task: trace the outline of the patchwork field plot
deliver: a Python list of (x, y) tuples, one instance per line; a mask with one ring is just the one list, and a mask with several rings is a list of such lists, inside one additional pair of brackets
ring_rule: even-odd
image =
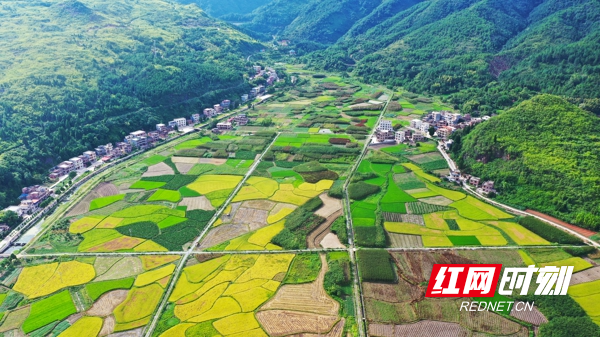
[[(118, 257), (114, 258), (98, 257), (80, 258), (63, 262), (37, 260), (25, 265), (18, 275), (15, 283), (5, 296), (14, 300), (0, 308), (5, 319), (0, 323), (0, 332), (8, 334), (41, 336), (49, 334), (71, 336), (92, 336), (128, 331), (143, 327), (148, 323), (175, 268), (175, 262), (179, 261), (179, 256), (165, 255), (155, 256), (150, 255), (141, 257)], [(27, 304), (21, 304), (21, 299), (25, 299)]]
[[(546, 245), (550, 243), (515, 222), (513, 216), (462, 192), (445, 188), (440, 185), (440, 179), (424, 172), (423, 168), (411, 163), (394, 164), (394, 156), (384, 157), (376, 151), (372, 151), (361, 163), (348, 189), (349, 195), (353, 200), (351, 206), (352, 219), (358, 245), (369, 247), (382, 247), (389, 245), (396, 247), (432, 247), (475, 246), (536, 245)], [(414, 155), (410, 159), (420, 164), (437, 158), (438, 153)], [(373, 163), (378, 160), (384, 160), (393, 163), (385, 164)], [(357, 191), (353, 195), (352, 185), (357, 186)], [(384, 230), (390, 240), (386, 242)]]
[[(318, 162), (299, 163), (277, 162), (263, 162), (236, 195), (219, 220), (214, 228), (210, 230), (198, 248), (215, 251), (224, 250), (255, 250), (276, 249), (307, 246), (307, 235), (331, 217), (329, 225), (340, 215), (341, 201), (326, 194), (334, 186), (334, 180), (321, 178), (331, 177), (336, 180), (339, 175), (334, 169), (346, 169), (346, 165), (341, 165), (328, 167)], [(315, 181), (313, 184), (307, 180)]]
[[(176, 146), (175, 154), (157, 155), (145, 159), (138, 169), (114, 174), (114, 183), (102, 183), (71, 210), (67, 217), (54, 224), (32, 246), (28, 252), (124, 252), (181, 251), (198, 236), (237, 186), (254, 161), (255, 156), (268, 145), (275, 133), (258, 133), (245, 137), (222, 135), (220, 140), (211, 140), (204, 137), (190, 140)], [(317, 193), (316, 186), (308, 183), (298, 188), (298, 195), (294, 194), (297, 204), (305, 202), (312, 195)], [(237, 159), (192, 157), (197, 149), (204, 154), (212, 154), (228, 148), (232, 149)], [(175, 163), (180, 158), (197, 161), (185, 175), (179, 172)], [(122, 185), (125, 180), (124, 194), (119, 194), (115, 184)], [(318, 187), (324, 190), (331, 184), (320, 183)], [(262, 191), (273, 195), (274, 191), (263, 190), (264, 184), (259, 184)], [(254, 144), (244, 150), (240, 149), (243, 144)], [(279, 217), (286, 216), (282, 212)], [(111, 176), (107, 181), (113, 181)]]
[[(75, 216), (83, 214), (89, 211), (93, 201), (99, 198), (109, 198), (116, 195), (119, 194), (119, 190), (114, 184), (110, 183), (101, 183), (95, 188), (70, 210), (67, 216)], [(105, 200), (111, 200), (107, 199)]]
[[(440, 252), (416, 252), (392, 253), (393, 261), (396, 266), (399, 277), (395, 283), (380, 283), (363, 280), (363, 293), (365, 300), (369, 334), (375, 336), (422, 336), (426, 335), (441, 336), (453, 335), (458, 336), (469, 336), (475, 332), (494, 335), (529, 336), (529, 327), (518, 323), (493, 312), (467, 312), (459, 310), (460, 303), (466, 299), (436, 299), (423, 297), (424, 285), (430, 280), (432, 264), (441, 263), (453, 264), (468, 263), (502, 263), (506, 260), (518, 260), (518, 266), (524, 265), (517, 252), (507, 251), (505, 255), (501, 257), (494, 251), (481, 250), (473, 253), (468, 257), (459, 255), (452, 251)], [(542, 314), (538, 312), (539, 316), (530, 322), (536, 326), (548, 322)]]
[[(154, 335), (161, 336), (171, 336), (176, 332), (190, 334), (198, 328), (216, 335), (255, 336), (279, 336), (302, 332), (326, 333), (333, 329), (335, 324), (342, 319), (338, 315), (340, 304), (325, 293), (323, 282), (327, 268), (327, 261), (321, 257), (324, 266), (316, 280), (311, 283), (296, 285), (281, 285), (295, 257), (293, 254), (271, 254), (251, 255), (225, 255), (201, 262), (194, 260), (185, 268), (169, 298), (169, 304), (162, 314)], [(344, 327), (334, 336), (341, 336)], [(282, 317), (291, 324), (277, 320)], [(282, 311), (290, 314), (281, 316)], [(300, 330), (295, 329), (299, 324)]]

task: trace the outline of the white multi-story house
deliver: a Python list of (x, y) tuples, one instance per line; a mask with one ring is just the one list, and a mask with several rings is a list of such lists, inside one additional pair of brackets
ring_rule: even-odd
[(165, 128), (166, 130), (166, 125), (161, 123), (162, 124), (156, 124), (156, 130), (160, 132), (162, 132)]
[(130, 135), (134, 137), (139, 137), (146, 136), (146, 132), (141, 130), (137, 130), (139, 131), (131, 132)]
[(422, 126), (422, 121), (418, 119), (414, 119), (410, 121), (410, 127), (414, 128), (415, 129), (420, 130), (421, 124)]
[(444, 111), (442, 112), (444, 121), (448, 124), (446, 125), (453, 125), (458, 123), (458, 122), (462, 117), (463, 116), (459, 113), (452, 113), (448, 111)]
[(419, 130), (424, 133), (427, 134), (430, 127), (430, 124), (426, 122), (422, 122), (420, 127)]
[(194, 124), (195, 123), (199, 123), (200, 121), (200, 114), (192, 114), (191, 118)]
[(387, 120), (382, 120), (378, 126), (377, 129), (379, 131), (393, 131), (392, 122)]
[(395, 141), (399, 143), (400, 143), (404, 142), (406, 138), (405, 135), (405, 131), (401, 130), (402, 131), (397, 131), (395, 134)]
[(217, 129), (222, 130), (231, 130), (232, 128), (232, 124), (228, 122), (217, 123)]
[(241, 100), (243, 104), (244, 103), (248, 101), (249, 97), (249, 95), (247, 94), (245, 94), (241, 96)]
[[(186, 126), (187, 124), (187, 120), (184, 118), (176, 118), (178, 119), (174, 119), (172, 122), (174, 122), (177, 128), (182, 128)], [(171, 125), (171, 121), (170, 123), (169, 121), (169, 125)]]
[(79, 170), (84, 168), (84, 164), (82, 159), (77, 157), (74, 157), (69, 160), (72, 164), (73, 162), (73, 170)]

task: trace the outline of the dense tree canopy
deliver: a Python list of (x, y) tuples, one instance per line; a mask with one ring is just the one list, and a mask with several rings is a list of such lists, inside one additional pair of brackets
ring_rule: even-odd
[(600, 121), (598, 117), (577, 107), (558, 97), (549, 95), (539, 95), (483, 123), (471, 130), (467, 129), (452, 136), (455, 141), (452, 150), (459, 167), (484, 179), (494, 180), (496, 188), (499, 192), (498, 199), (507, 203), (530, 208), (562, 218), (584, 227), (600, 230)]

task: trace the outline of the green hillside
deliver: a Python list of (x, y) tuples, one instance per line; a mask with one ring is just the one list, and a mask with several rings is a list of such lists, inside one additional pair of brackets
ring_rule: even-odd
[(572, 222), (580, 226), (596, 230), (600, 229), (600, 120), (597, 116), (582, 110), (559, 97), (548, 95), (541, 95), (526, 101), (478, 126), (471, 132), (458, 133), (454, 135), (455, 143), (453, 151), (459, 167), (484, 179), (494, 180), (499, 194), (498, 199), (503, 202), (534, 209)]
[(104, 143), (118, 141), (127, 133), (142, 127), (148, 128), (159, 122), (186, 115), (218, 100), (237, 96), (249, 88), (241, 76), (246, 72), (245, 58), (263, 46), (228, 24), (212, 19), (194, 5), (184, 6), (161, 0), (116, 1), (100, 0), (67, 1), (54, 0), (50, 1), (5, 1), (0, 9), (0, 87), (0, 207), (19, 195), (22, 186), (40, 181), (54, 164)]
[(318, 51), (305, 58), (309, 65), (322, 69), (351, 71), (368, 81), (404, 87), (410, 91), (452, 95), (447, 100), (466, 112), (479, 111), (490, 113), (496, 109), (510, 107), (514, 102), (530, 98), (533, 92), (545, 92), (569, 96), (583, 100), (597, 98), (600, 93), (600, 50), (596, 47), (600, 36), (600, 1), (524, 0), (509, 1), (491, 0), (430, 0), (418, 3), (405, 10), (398, 4), (398, 13), (388, 3), (385, 11), (373, 11), (381, 15), (369, 15), (359, 22), (333, 46), (323, 51)]

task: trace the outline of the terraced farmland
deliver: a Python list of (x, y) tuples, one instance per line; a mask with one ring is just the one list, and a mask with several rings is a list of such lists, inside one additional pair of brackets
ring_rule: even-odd
[[(420, 167), (411, 163), (394, 163), (394, 159), (399, 162), (403, 155), (385, 157), (376, 150), (371, 150), (369, 155), (361, 162), (349, 188), (349, 194), (352, 199), (351, 210), (357, 245), (369, 247), (428, 247), (483, 246), (530, 245), (546, 245), (551, 244), (518, 224), (513, 216), (462, 192), (443, 187), (439, 178), (427, 173)], [(434, 158), (433, 153), (412, 158), (417, 162)], [(352, 195), (351, 186), (361, 184), (359, 188), (362, 194)], [(385, 165), (378, 161), (391, 162)], [(456, 224), (451, 228), (447, 223)], [(388, 241), (383, 231), (387, 232)], [(370, 190), (370, 186), (378, 189)]]
[(187, 263), (169, 298), (169, 303), (161, 315), (157, 328), (154, 332), (154, 336), (170, 336), (174, 333), (191, 333), (197, 329), (219, 335), (260, 336), (281, 336), (300, 332), (319, 333), (335, 332), (333, 336), (341, 336), (344, 329), (344, 318), (339, 316), (340, 303), (328, 295), (322, 285), (329, 265), (325, 256), (321, 255), (322, 268), (315, 281), (310, 283), (282, 285), (296, 256), (292, 254), (251, 254), (247, 255), (224, 255), (200, 262), (193, 258)]
[(20, 271), (14, 284), (3, 284), (9, 287), (2, 306), (4, 319), (0, 325), (0, 332), (7, 334), (22, 332), (33, 335), (60, 334), (78, 336), (92, 336), (127, 331), (139, 332), (149, 321), (170, 279), (180, 257), (176, 255), (147, 255), (138, 257), (86, 257), (60, 261), (56, 258), (44, 259), (35, 259), (26, 263)]

